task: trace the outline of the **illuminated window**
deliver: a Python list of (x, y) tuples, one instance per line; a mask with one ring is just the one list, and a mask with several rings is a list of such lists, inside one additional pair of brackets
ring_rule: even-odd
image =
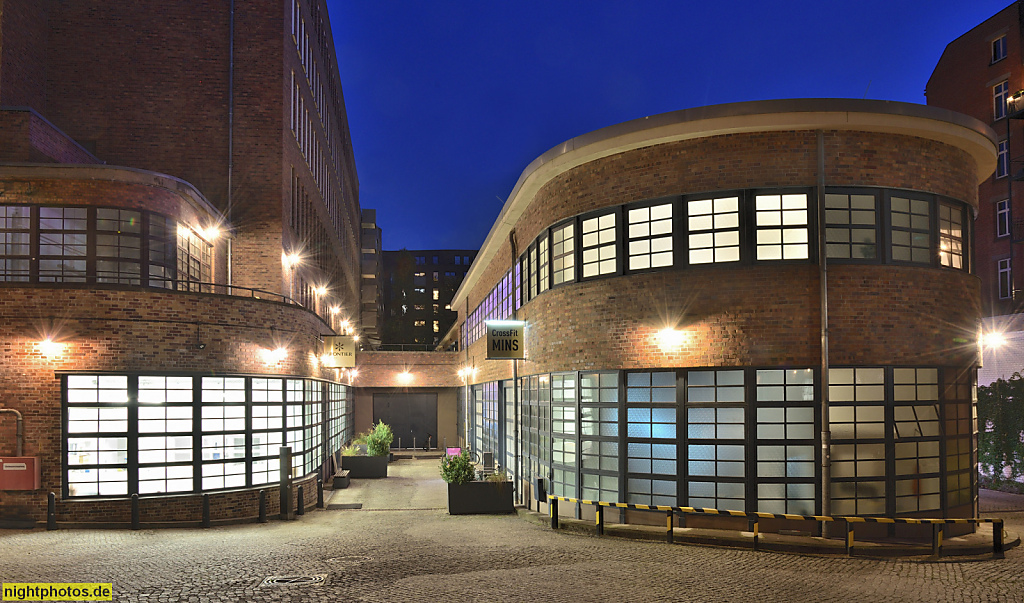
[(436, 321), (432, 321), (432, 329), (434, 333), (439, 333), (439, 321), (435, 320)]
[(672, 202), (658, 205), (631, 209), (627, 211), (628, 229), (628, 270), (639, 270), (673, 265), (673, 251)]
[(552, 285), (557, 285), (575, 280), (575, 257), (574, 224), (570, 222), (563, 226), (552, 229), (551, 238)]
[(886, 509), (885, 452), (886, 427), (885, 410), (886, 403), (885, 368), (834, 368), (829, 370), (829, 394), (830, 404), (828, 420), (832, 437), (831, 456), (833, 514), (840, 515), (884, 514)]
[(619, 460), (618, 399), (618, 375), (614, 373), (581, 373), (580, 378), (580, 425), (581, 447), (580, 461), (582, 476), (581, 496), (586, 499), (606, 501), (618, 501), (619, 488), (618, 465)]
[(69, 496), (123, 496), (128, 494), (128, 382), (126, 376), (68, 375), (67, 380), (67, 444), (68, 456), (67, 491)]
[(744, 483), (746, 474), (744, 445), (746, 408), (744, 382), (744, 372), (740, 370), (721, 370), (717, 371), (690, 371), (687, 375), (687, 402), (686, 415), (688, 438), (687, 452), (689, 480), (687, 486), (688, 506), (742, 511), (746, 509)]
[(732, 262), (740, 261), (739, 244), (740, 239), (739, 228), (739, 197), (729, 197), (725, 198), (701, 199), (687, 201), (689, 240), (689, 264)]
[(812, 515), (815, 509), (815, 405), (813, 372), (809, 369), (790, 370), (756, 370), (756, 435), (757, 510), (764, 512)]
[(437, 289), (433, 289), (432, 292), (432, 300), (436, 301), (439, 300), (439, 290)]
[(538, 293), (542, 293), (549, 289), (549, 239), (546, 232), (538, 241), (537, 246), (537, 255), (536, 272), (538, 284), (537, 289)]
[(606, 274), (613, 274), (616, 270), (616, 217), (614, 213), (583, 220), (581, 226), (582, 239), (581, 243), (582, 255), (582, 279)]
[(626, 373), (626, 445), (627, 465), (626, 502), (641, 504), (675, 505), (677, 501), (676, 475), (677, 471), (676, 422), (676, 377), (672, 371)]
[(796, 260), (809, 258), (809, 225), (807, 194), (758, 195), (755, 197), (756, 255), (757, 260)]
[(964, 269), (963, 257), (964, 253), (963, 212), (962, 207), (943, 203), (939, 203), (939, 257), (941, 265), (958, 269)]
[(413, 326), (416, 327), (424, 327), (426, 324), (425, 320), (415, 320)]

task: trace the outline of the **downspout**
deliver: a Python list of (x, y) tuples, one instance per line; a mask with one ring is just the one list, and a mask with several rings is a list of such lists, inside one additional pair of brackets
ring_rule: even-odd
[[(233, 197), (232, 193), (233, 183), (233, 103), (234, 47), (235, 12), (235, 1), (231, 0), (230, 5), (229, 32), (229, 62), (228, 85), (228, 151), (226, 216), (229, 227), (233, 225), (232, 216)], [(231, 295), (232, 277), (232, 249), (233, 227), (227, 238), (227, 276), (228, 294)]]
[(23, 416), (19, 410), (7, 408), (0, 408), (0, 413), (10, 413), (15, 415), (16, 421), (16, 452), (15, 456), (19, 457), (23, 456), (23, 441), (24, 435)]
[(831, 512), (830, 477), (830, 431), (828, 419), (829, 405), (828, 375), (829, 371), (828, 293), (827, 280), (827, 256), (825, 218), (825, 156), (823, 132), (820, 130), (816, 132), (817, 146), (817, 173), (818, 245), (819, 275), (821, 358), (820, 370), (821, 396), (821, 477), (822, 515), (829, 516)]
[[(522, 503), (522, 486), (520, 482), (520, 436), (519, 429), (520, 407), (520, 395), (518, 379), (518, 359), (513, 359), (513, 441), (513, 481), (518, 505)], [(512, 289), (515, 293), (515, 273), (518, 260), (518, 254), (514, 228), (509, 233), (509, 239), (511, 255), (511, 271)], [(517, 300), (513, 299), (511, 306), (512, 319), (517, 320)], [(524, 328), (524, 346), (525, 344), (525, 326)], [(508, 422), (506, 418), (506, 427)]]

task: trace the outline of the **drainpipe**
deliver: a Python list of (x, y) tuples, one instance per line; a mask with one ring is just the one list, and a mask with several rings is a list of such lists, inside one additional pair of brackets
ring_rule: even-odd
[[(233, 94), (234, 58), (235, 1), (231, 0), (230, 5), (229, 32), (229, 61), (228, 84), (228, 151), (226, 216), (229, 227), (233, 224), (232, 219), (233, 198), (232, 194), (233, 166)], [(232, 275), (232, 245), (233, 231), (227, 241), (227, 276), (228, 294), (231, 295)]]
[(19, 410), (7, 408), (0, 408), (0, 413), (10, 413), (15, 415), (16, 421), (16, 452), (15, 456), (19, 457), (23, 456), (23, 440), (24, 436), (23, 417)]
[(825, 157), (823, 132), (820, 130), (816, 132), (817, 144), (817, 196), (818, 218), (818, 248), (820, 295), (820, 320), (821, 354), (820, 374), (821, 390), (821, 475), (822, 515), (831, 515), (830, 474), (830, 431), (828, 419), (829, 407), (828, 375), (829, 369), (828, 297), (827, 278), (827, 258), (825, 218)]
[[(514, 492), (516, 492), (517, 503), (522, 503), (522, 487), (520, 483), (520, 435), (519, 431), (520, 401), (518, 359), (513, 359), (513, 449), (513, 468)], [(514, 228), (509, 234), (511, 257), (512, 290), (515, 291), (515, 273), (518, 260), (518, 254)], [(517, 320), (517, 300), (513, 300), (511, 305), (512, 319)], [(524, 340), (525, 338), (525, 327), (524, 329)]]

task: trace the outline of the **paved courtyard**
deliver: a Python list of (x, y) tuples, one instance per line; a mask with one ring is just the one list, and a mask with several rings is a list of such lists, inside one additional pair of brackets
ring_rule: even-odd
[[(364, 508), (315, 510), (296, 521), (183, 530), (122, 530), (0, 531), (0, 578), (5, 582), (112, 582), (117, 601), (574, 601), (1019, 601), (1024, 599), (1024, 550), (1020, 547), (1008, 551), (1005, 559), (882, 560), (817, 557), (596, 537), (554, 531), (514, 516), (447, 516), (444, 485), (436, 476), (437, 460), (401, 460), (392, 465), (387, 482), (354, 481), (351, 489), (337, 492), (334, 505), (361, 502)], [(260, 586), (266, 576), (327, 575), (322, 584)], [(1024, 512), (1000, 513), (1010, 531), (1022, 532)], [(995, 501), (1008, 509), (1019, 501)]]

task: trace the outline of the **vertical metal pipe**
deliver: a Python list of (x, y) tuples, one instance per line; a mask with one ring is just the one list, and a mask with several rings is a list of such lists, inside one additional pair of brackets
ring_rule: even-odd
[(828, 420), (829, 404), (828, 378), (829, 366), (828, 296), (827, 275), (827, 260), (825, 208), (825, 162), (824, 133), (820, 130), (816, 131), (817, 152), (817, 214), (820, 310), (820, 345), (821, 349), (820, 362), (821, 428), (821, 485), (822, 515), (831, 515), (830, 468), (830, 432)]
[(47, 520), (47, 530), (57, 530), (56, 520), (55, 499), (55, 493), (51, 492), (48, 495)]
[(280, 499), (280, 519), (285, 520), (294, 518), (292, 509), (291, 492), (292, 488), (291, 479), (292, 461), (291, 446), (284, 446), (279, 448), (279, 473), (280, 483), (279, 487)]

